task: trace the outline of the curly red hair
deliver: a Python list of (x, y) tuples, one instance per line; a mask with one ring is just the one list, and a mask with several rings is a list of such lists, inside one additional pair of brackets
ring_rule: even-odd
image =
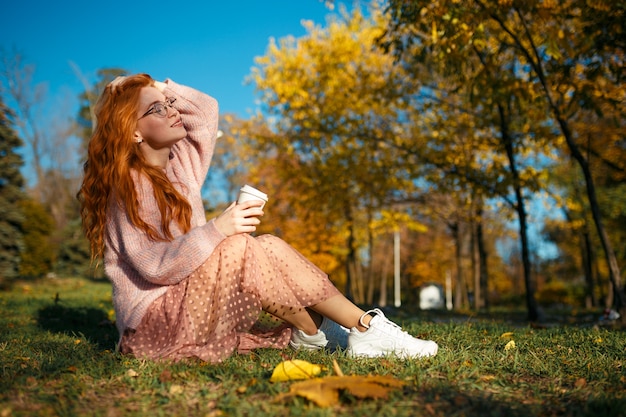
[[(109, 83), (101, 95), (95, 108), (96, 125), (88, 146), (82, 185), (77, 195), (80, 204), (83, 229), (90, 244), (92, 261), (102, 257), (105, 249), (106, 215), (109, 204), (115, 202), (124, 206), (132, 223), (155, 241), (165, 241), (173, 239), (169, 226), (172, 221), (176, 221), (184, 234), (190, 229), (191, 207), (185, 198), (177, 191), (161, 169), (148, 164), (133, 138), (137, 125), (137, 117), (139, 97), (142, 87), (154, 86), (154, 81), (148, 74), (137, 74), (126, 78), (114, 88)], [(161, 233), (139, 216), (139, 204), (131, 170), (146, 177), (152, 185), (161, 216)]]

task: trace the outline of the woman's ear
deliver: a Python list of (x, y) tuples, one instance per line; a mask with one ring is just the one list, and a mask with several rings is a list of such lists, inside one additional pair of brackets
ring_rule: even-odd
[(141, 133), (139, 131), (135, 131), (134, 136), (134, 141), (137, 143), (142, 143), (143, 141), (143, 139)]

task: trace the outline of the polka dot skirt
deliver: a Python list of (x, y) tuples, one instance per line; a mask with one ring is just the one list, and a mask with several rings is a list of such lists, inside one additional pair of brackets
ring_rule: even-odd
[(291, 333), (290, 327), (277, 317), (286, 317), (340, 293), (324, 273), (284, 241), (274, 236), (266, 235), (255, 238), (244, 233), (226, 238), (201, 267), (180, 283), (169, 288), (167, 292), (152, 304), (136, 329), (127, 329), (122, 336), (120, 351), (140, 358), (181, 360), (187, 358), (194, 358), (213, 363), (220, 362), (235, 352), (246, 353), (254, 349), (267, 347), (284, 348), (288, 343)]

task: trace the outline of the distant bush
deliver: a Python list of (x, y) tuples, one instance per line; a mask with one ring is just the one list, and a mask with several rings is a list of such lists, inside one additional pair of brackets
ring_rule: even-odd
[(544, 284), (537, 292), (536, 297), (538, 302), (542, 305), (548, 306), (553, 305), (561, 305), (578, 306), (583, 304), (584, 298), (584, 287), (579, 284), (569, 283), (559, 280), (553, 280)]

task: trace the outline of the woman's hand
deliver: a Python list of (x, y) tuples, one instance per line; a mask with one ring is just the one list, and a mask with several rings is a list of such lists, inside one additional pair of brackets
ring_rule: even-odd
[[(118, 86), (125, 81), (128, 77), (129, 76), (118, 76), (112, 81), (107, 85), (111, 88), (111, 89), (113, 93), (115, 93)], [(154, 87), (158, 89), (159, 91), (163, 92), (167, 86), (167, 82), (157, 81), (155, 79), (154, 86)]]
[(261, 208), (263, 201), (251, 200), (238, 204), (234, 201), (226, 210), (215, 219), (215, 225), (220, 232), (227, 236), (230, 236), (241, 233), (251, 233), (256, 231), (256, 226), (260, 224), (260, 220), (258, 217), (263, 216), (264, 212)]
[(164, 92), (165, 88), (167, 87), (167, 83), (165, 82), (159, 81), (155, 81), (154, 83), (154, 87), (158, 89), (160, 92)]
[(108, 85), (111, 89), (111, 92), (114, 93), (116, 92), (117, 86), (118, 86), (128, 78), (127, 76), (117, 76), (114, 80), (109, 83)]

